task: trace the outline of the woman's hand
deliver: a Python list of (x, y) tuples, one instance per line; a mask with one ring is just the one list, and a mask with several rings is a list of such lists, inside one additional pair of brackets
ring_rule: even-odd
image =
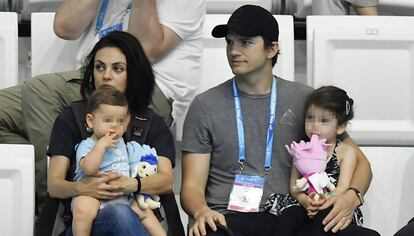
[(113, 199), (122, 195), (123, 195), (124, 186), (118, 183), (111, 183), (111, 182), (121, 178), (121, 174), (113, 172), (106, 172), (104, 173), (99, 173), (92, 177), (90, 176), (83, 179), (79, 184), (79, 195), (84, 195), (96, 198), (96, 199), (107, 200)]
[[(108, 181), (107, 184), (114, 187), (114, 192), (131, 193), (136, 192), (137, 190), (138, 184), (136, 179), (121, 175), (119, 178), (115, 178)], [(107, 173), (111, 173), (113, 172), (109, 172)]]

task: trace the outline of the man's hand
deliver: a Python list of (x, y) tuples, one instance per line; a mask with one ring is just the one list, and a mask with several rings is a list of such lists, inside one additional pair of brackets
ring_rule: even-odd
[(333, 205), (332, 209), (322, 222), (325, 226), (324, 229), (326, 232), (331, 231), (335, 234), (337, 231), (345, 229), (352, 221), (353, 215), (355, 210), (359, 204), (359, 200), (355, 193), (351, 191), (346, 191), (344, 193), (328, 199), (321, 207), (320, 209), (326, 209)]
[(194, 220), (195, 220), (193, 225), (189, 231), (189, 236), (197, 236), (206, 235), (206, 224), (208, 224), (211, 229), (215, 232), (217, 229), (216, 223), (222, 224), (222, 225), (226, 226), (226, 223), (224, 215), (207, 207), (205, 207), (201, 209), (201, 210), (194, 214)]
[(110, 200), (123, 195), (122, 186), (117, 184), (107, 184), (110, 182), (120, 178), (122, 176), (118, 173), (112, 172), (108, 172), (104, 174), (103, 173), (99, 173), (93, 177), (87, 177), (80, 182), (80, 189), (81, 195), (85, 195), (99, 199), (106, 200)]

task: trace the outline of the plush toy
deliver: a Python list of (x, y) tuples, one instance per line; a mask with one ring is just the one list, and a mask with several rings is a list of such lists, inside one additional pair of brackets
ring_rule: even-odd
[[(127, 143), (127, 149), (129, 158), (130, 166), (131, 177), (135, 177), (144, 178), (157, 173), (158, 156), (155, 149), (147, 145), (141, 145), (134, 141)], [(142, 193), (140, 193), (135, 196), (139, 207), (142, 209), (155, 209), (160, 207), (159, 196), (155, 195), (151, 195)]]
[(314, 200), (319, 200), (319, 194), (323, 194), (328, 191), (332, 191), (336, 188), (331, 182), (325, 171), (326, 168), (328, 147), (332, 145), (326, 143), (326, 139), (319, 139), (318, 135), (313, 134), (311, 138), (310, 142), (300, 141), (299, 143), (293, 142), (290, 146), (286, 145), (285, 146), (288, 151), (293, 158), (293, 162), (297, 170), (303, 177), (297, 180), (296, 181), (296, 189), (299, 191), (303, 191), (307, 190), (308, 195), (312, 193), (316, 192)]

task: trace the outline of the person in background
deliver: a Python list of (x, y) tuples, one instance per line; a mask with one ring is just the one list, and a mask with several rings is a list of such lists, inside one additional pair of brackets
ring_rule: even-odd
[(359, 15), (378, 15), (378, 4), (379, 0), (312, 0), (312, 15), (351, 15), (351, 8)]

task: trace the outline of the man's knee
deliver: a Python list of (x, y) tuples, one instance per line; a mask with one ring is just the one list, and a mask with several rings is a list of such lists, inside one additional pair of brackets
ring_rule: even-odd
[(21, 107), (21, 94), (22, 86), (15, 86), (0, 90), (0, 143), (18, 143), (24, 144), (28, 143), (26, 131), (24, 127), (23, 117)]

